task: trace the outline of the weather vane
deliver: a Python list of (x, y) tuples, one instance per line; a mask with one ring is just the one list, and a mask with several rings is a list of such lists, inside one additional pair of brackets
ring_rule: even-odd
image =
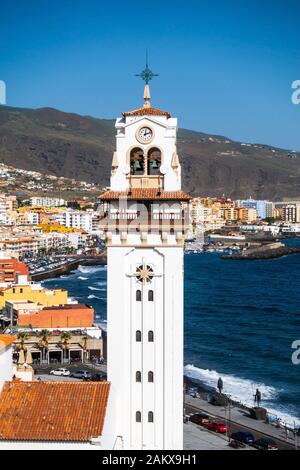
[(135, 76), (141, 77), (144, 82), (145, 80), (146, 85), (148, 85), (150, 80), (152, 80), (153, 77), (159, 76), (158, 74), (154, 74), (149, 68), (148, 63), (148, 52), (146, 52), (146, 66), (144, 70), (139, 74), (135, 74)]

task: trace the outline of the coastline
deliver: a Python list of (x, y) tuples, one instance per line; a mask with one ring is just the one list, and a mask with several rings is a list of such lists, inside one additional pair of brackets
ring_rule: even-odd
[(82, 256), (75, 258), (71, 261), (63, 264), (53, 269), (47, 270), (40, 272), (31, 274), (32, 281), (36, 282), (48, 279), (59, 277), (63, 275), (68, 275), (79, 267), (79, 265), (86, 266), (95, 266), (97, 265), (102, 266), (107, 264), (107, 257), (106, 253), (103, 253), (99, 255), (89, 256)]
[(280, 258), (284, 256), (296, 254), (300, 253), (300, 247), (283, 246), (279, 246), (274, 248), (270, 248), (266, 245), (265, 247), (264, 245), (259, 247), (251, 249), (246, 250), (239, 253), (224, 255), (221, 258), (224, 260), (230, 259), (233, 260), (264, 260), (271, 259)]

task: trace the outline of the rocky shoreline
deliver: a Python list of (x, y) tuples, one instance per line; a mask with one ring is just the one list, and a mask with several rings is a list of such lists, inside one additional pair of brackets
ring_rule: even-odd
[(250, 248), (241, 252), (228, 255), (224, 255), (220, 258), (225, 259), (242, 260), (256, 260), (273, 259), (278, 258), (289, 255), (300, 253), (300, 247), (292, 247), (284, 245), (280, 243), (275, 244), (268, 244), (259, 246), (254, 248)]

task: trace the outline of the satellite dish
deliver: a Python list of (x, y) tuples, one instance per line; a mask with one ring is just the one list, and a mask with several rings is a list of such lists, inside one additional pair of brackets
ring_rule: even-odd
[(161, 165), (160, 167), (160, 171), (162, 174), (166, 174), (168, 171), (168, 167), (165, 165)]

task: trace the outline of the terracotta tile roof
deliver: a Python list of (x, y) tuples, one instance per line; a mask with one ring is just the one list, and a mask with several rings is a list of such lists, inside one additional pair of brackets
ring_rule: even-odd
[(154, 188), (143, 189), (135, 188), (130, 191), (125, 191), (121, 192), (115, 191), (107, 191), (101, 194), (99, 197), (102, 200), (113, 200), (123, 198), (130, 200), (174, 200), (187, 201), (193, 198), (186, 193), (182, 191), (167, 191), (161, 190)]
[(13, 343), (17, 338), (16, 336), (15, 336), (0, 334), (0, 350), (5, 348)]
[(81, 441), (88, 442), (91, 438), (100, 436), (102, 434), (110, 386), (110, 382), (6, 382), (0, 395), (0, 440), (52, 441)]
[(151, 108), (139, 108), (131, 111), (125, 112), (124, 111), (123, 116), (143, 116), (147, 115), (158, 116), (165, 116), (170, 119), (171, 115), (169, 112), (150, 107)]

